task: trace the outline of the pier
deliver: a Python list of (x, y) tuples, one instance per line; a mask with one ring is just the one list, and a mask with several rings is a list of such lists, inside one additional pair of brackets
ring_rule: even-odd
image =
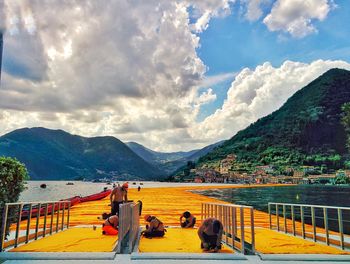
[[(327, 245), (327, 241), (320, 239), (327, 236), (327, 229), (304, 222), (287, 218), (286, 210), (291, 208), (281, 205), (277, 206), (277, 211), (270, 210), (270, 214), (260, 211), (248, 206), (235, 205), (191, 192), (193, 190), (216, 188), (244, 188), (248, 186), (219, 185), (221, 186), (144, 188), (139, 192), (135, 189), (130, 189), (128, 195), (131, 200), (143, 202), (142, 216), (146, 214), (156, 215), (167, 227), (168, 231), (164, 238), (156, 238), (150, 239), (140, 238), (140, 231), (145, 224), (143, 218), (139, 216), (139, 206), (138, 202), (126, 203), (121, 206), (119, 237), (101, 235), (100, 227), (102, 223), (98, 218), (103, 212), (110, 212), (108, 197), (102, 200), (78, 204), (69, 208), (69, 223), (64, 222), (64, 227), (57, 232), (49, 233), (44, 237), (33, 238), (20, 244), (21, 236), (27, 236), (28, 225), (28, 219), (19, 222), (12, 226), (12, 230), (16, 234), (13, 238), (17, 243), (9, 244), (5, 251), (0, 253), (0, 258), (10, 263), (23, 263), (43, 260), (60, 261), (64, 260), (71, 263), (88, 262), (94, 260), (100, 263), (147, 263), (151, 261), (157, 263), (171, 262), (176, 263), (191, 260), (191, 263), (232, 263), (233, 259), (237, 263), (281, 263), (292, 260), (296, 263), (303, 261), (325, 261), (322, 263), (332, 263), (335, 259), (339, 263), (350, 261), (349, 251), (347, 245), (349, 238), (346, 234), (332, 231), (328, 231), (328, 238), (338, 237), (343, 239), (343, 250), (341, 244)], [(197, 227), (205, 217), (217, 217), (224, 225), (223, 248), (219, 253), (204, 253), (199, 246), (200, 241), (197, 235), (197, 229), (179, 229), (179, 215), (188, 210), (197, 217)], [(45, 229), (44, 235), (50, 228), (52, 215), (40, 216), (38, 221), (31, 221), (29, 228), (33, 233), (38, 225), (38, 231)], [(304, 230), (305, 237), (292, 234), (294, 230)], [(312, 235), (317, 230), (317, 237), (316, 242)], [(276, 208), (276, 205), (270, 205), (271, 208)], [(68, 217), (66, 208), (65, 220)]]

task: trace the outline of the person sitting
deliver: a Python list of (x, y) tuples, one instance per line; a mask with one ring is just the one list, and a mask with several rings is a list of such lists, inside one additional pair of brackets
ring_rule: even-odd
[(102, 234), (105, 235), (118, 235), (118, 233), (119, 219), (117, 215), (113, 215), (107, 218), (102, 226)]
[(110, 193), (111, 211), (111, 215), (119, 215), (119, 205), (123, 203), (128, 201), (127, 198), (128, 184), (127, 182), (122, 185), (123, 186), (118, 186), (112, 190), (111, 195)]
[[(196, 222), (196, 218), (188, 211), (187, 211), (183, 213), (180, 218), (180, 224), (182, 228), (190, 228), (194, 227), (194, 226)], [(183, 223), (182, 219), (185, 218), (185, 220)]]
[(163, 237), (165, 233), (165, 231), (164, 224), (158, 219), (154, 216), (149, 215), (145, 215), (144, 218), (146, 222), (149, 222), (149, 225), (146, 225), (146, 230), (142, 231), (142, 235), (147, 238), (158, 237)]
[(215, 253), (216, 252), (220, 249), (221, 249), (221, 243), (223, 231), (223, 227), (222, 223), (218, 220), (214, 218), (206, 218), (202, 223), (198, 230), (198, 235), (201, 241), (201, 248), (202, 248), (206, 251), (213, 249)]

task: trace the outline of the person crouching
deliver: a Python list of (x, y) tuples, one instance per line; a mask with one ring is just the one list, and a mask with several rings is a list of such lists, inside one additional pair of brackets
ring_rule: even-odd
[(113, 216), (109, 216), (105, 221), (102, 226), (102, 234), (105, 235), (118, 235), (118, 231), (119, 219), (117, 215), (111, 215)]
[(198, 235), (201, 241), (201, 248), (202, 248), (206, 251), (213, 249), (214, 252), (217, 252), (220, 248), (221, 250), (221, 243), (223, 231), (223, 227), (222, 223), (218, 220), (214, 218), (206, 218), (202, 223), (198, 230)]
[(158, 219), (154, 216), (149, 215), (145, 215), (145, 218), (144, 216), (145, 221), (149, 223), (149, 225), (146, 225), (146, 230), (142, 231), (142, 235), (147, 238), (158, 237), (163, 237), (165, 233), (165, 231), (164, 224)]
[[(196, 218), (188, 211), (187, 211), (183, 213), (180, 218), (180, 226), (183, 228), (190, 228), (194, 227), (194, 226), (196, 222)], [(185, 220), (183, 223), (183, 218), (185, 218)]]

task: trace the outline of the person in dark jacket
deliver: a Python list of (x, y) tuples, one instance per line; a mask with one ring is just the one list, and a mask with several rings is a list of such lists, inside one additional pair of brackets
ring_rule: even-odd
[(218, 220), (214, 218), (206, 218), (202, 223), (198, 230), (198, 235), (201, 241), (201, 248), (202, 248), (206, 251), (213, 249), (214, 252), (217, 252), (220, 248), (221, 250), (221, 243), (223, 231), (223, 227), (222, 223)]

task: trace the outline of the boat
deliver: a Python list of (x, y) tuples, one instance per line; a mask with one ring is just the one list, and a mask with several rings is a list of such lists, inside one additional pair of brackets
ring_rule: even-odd
[(109, 194), (110, 196), (111, 190), (109, 189), (105, 190), (107, 191), (103, 191), (99, 193), (94, 194), (80, 198), (80, 202), (82, 203), (84, 202), (100, 200), (108, 196)]
[(141, 183), (140, 181), (140, 185), (143, 185), (142, 181)]
[(43, 183), (44, 184), (39, 185), (41, 186), (39, 187), (44, 189), (48, 186), (47, 185)]
[(74, 185), (74, 183), (72, 182), (67, 182), (66, 185)]
[(131, 183), (134, 185), (136, 185), (136, 182)]
[[(110, 195), (111, 191), (112, 190), (108, 189), (98, 193), (83, 197), (79, 196), (75, 196), (67, 199), (63, 199), (59, 201), (70, 201), (70, 207), (71, 207), (79, 203), (83, 203), (84, 202), (100, 200)], [(46, 206), (44, 206), (40, 207), (40, 212), (38, 206), (33, 206), (31, 214), (31, 217), (37, 217), (39, 213), (41, 215), (40, 216), (45, 214), (46, 208)], [(58, 209), (62, 209), (62, 204), (55, 203), (55, 205), (53, 208), (53, 204), (48, 204), (47, 209), (47, 214), (49, 215), (53, 212), (57, 211)], [(28, 218), (30, 214), (30, 211), (28, 207), (27, 207), (22, 210), (21, 217), (22, 221), (23, 220)], [(68, 207), (68, 203), (64, 203), (65, 209), (69, 208)]]

